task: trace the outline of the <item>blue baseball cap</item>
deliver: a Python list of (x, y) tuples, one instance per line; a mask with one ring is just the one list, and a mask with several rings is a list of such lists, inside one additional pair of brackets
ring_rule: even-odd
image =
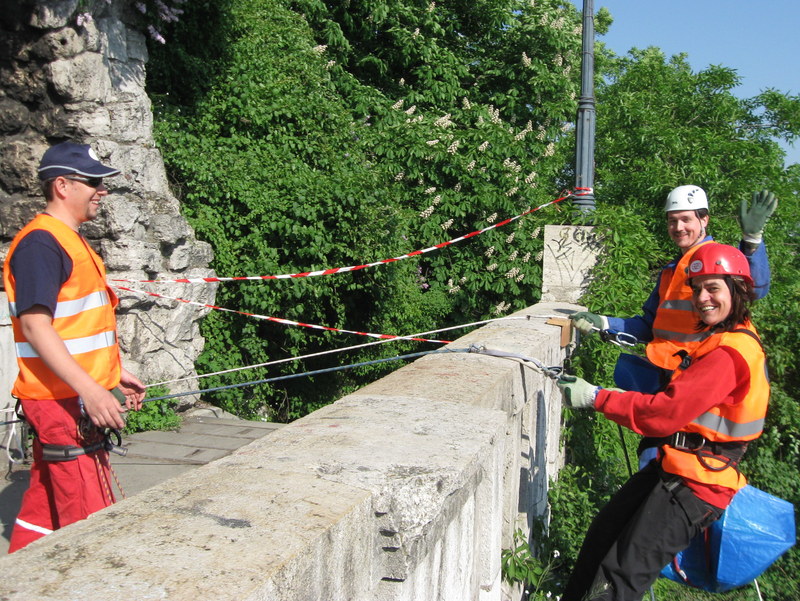
[(38, 171), (40, 180), (46, 180), (60, 176), (75, 174), (90, 177), (107, 177), (118, 175), (120, 171), (102, 164), (90, 145), (71, 142), (63, 142), (49, 148), (42, 157)]

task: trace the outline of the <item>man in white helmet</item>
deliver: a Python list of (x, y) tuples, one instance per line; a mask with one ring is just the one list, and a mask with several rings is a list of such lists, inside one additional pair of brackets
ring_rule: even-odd
[[(668, 234), (682, 253), (663, 268), (653, 291), (643, 306), (642, 315), (628, 318), (613, 317), (578, 311), (570, 317), (578, 330), (585, 335), (596, 330), (613, 330), (630, 334), (647, 343), (646, 352), (648, 361), (637, 362), (634, 355), (621, 355), (627, 360), (625, 364), (619, 363), (615, 372), (616, 383), (626, 389), (649, 393), (655, 393), (669, 382), (672, 373), (680, 364), (684, 356), (697, 347), (708, 334), (696, 331), (697, 317), (692, 312), (691, 289), (687, 283), (687, 269), (696, 250), (713, 239), (706, 233), (709, 220), (708, 201), (704, 189), (694, 185), (683, 185), (672, 190), (667, 197), (664, 209), (666, 214)], [(770, 191), (754, 192), (749, 208), (746, 199), (740, 204), (739, 215), (743, 234), (739, 247), (747, 258), (753, 279), (756, 298), (763, 298), (769, 290), (770, 272), (765, 246), (762, 241), (764, 225), (777, 207), (777, 199)], [(646, 439), (640, 447), (640, 451), (649, 445)], [(641, 461), (646, 462), (650, 456), (643, 456)], [(623, 376), (626, 382), (618, 381)]]

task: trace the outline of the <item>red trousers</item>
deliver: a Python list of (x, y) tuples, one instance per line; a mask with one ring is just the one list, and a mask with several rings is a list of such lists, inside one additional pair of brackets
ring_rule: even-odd
[(21, 508), (11, 535), (9, 554), (57, 529), (85, 518), (92, 513), (112, 504), (115, 500), (109, 479), (110, 471), (107, 451), (102, 450), (67, 461), (44, 461), (42, 457), (42, 444), (86, 446), (87, 442), (79, 435), (78, 426), (80, 411), (77, 398), (61, 400), (21, 400), (24, 416), (36, 433), (33, 445), (33, 463), (30, 474), (30, 485), (23, 498)]

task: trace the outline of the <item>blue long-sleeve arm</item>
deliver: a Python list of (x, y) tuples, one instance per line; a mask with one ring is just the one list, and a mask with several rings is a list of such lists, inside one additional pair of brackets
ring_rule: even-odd
[(768, 294), (770, 287), (771, 273), (765, 245), (763, 242), (757, 246), (756, 250), (750, 255), (746, 254), (748, 250), (744, 241), (741, 241), (739, 247), (747, 259), (750, 267), (752, 277), (754, 281), (754, 288), (756, 299), (760, 299), (764, 297)]

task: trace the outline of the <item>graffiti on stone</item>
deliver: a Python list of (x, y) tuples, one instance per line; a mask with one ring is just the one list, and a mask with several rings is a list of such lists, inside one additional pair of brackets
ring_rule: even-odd
[(575, 302), (583, 294), (591, 279), (591, 270), (601, 249), (601, 244), (592, 227), (582, 226), (545, 226), (545, 242), (543, 300), (556, 300)]

